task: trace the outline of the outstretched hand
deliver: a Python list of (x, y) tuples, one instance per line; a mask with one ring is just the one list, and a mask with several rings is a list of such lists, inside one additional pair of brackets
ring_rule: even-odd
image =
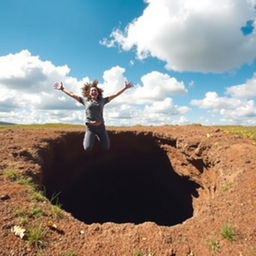
[(61, 82), (57, 82), (55, 83), (54, 84), (54, 88), (57, 90), (61, 90), (65, 87), (63, 87), (63, 83)]
[(133, 86), (132, 82), (127, 82), (126, 80), (125, 85), (126, 90), (127, 89), (133, 87)]

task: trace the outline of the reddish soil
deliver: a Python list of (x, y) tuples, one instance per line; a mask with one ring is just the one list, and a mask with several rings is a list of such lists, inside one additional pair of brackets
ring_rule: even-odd
[[(40, 128), (8, 128), (0, 130), (0, 239), (0, 256), (75, 256), (201, 256), (210, 255), (233, 256), (256, 256), (256, 145), (255, 141), (228, 134), (216, 128), (199, 126), (179, 126), (139, 127), (128, 128), (109, 128), (112, 149), (108, 152), (103, 152), (97, 143), (94, 151), (90, 153), (84, 152), (82, 148), (83, 128), (48, 129)], [(63, 216), (57, 216), (53, 214), (51, 201), (46, 199), (41, 201), (32, 199), (31, 189), (9, 179), (3, 174), (6, 169), (12, 169), (23, 175), (31, 177), (38, 186), (44, 189), (49, 200), (59, 194), (59, 202), (63, 204)], [(17, 224), (27, 230), (40, 225), (47, 231), (37, 246), (29, 245), (27, 235), (22, 239), (11, 231)], [(222, 236), (222, 231), (225, 224), (229, 224), (236, 231), (232, 241)], [(21, 224), (18, 212), (22, 210), (28, 222)], [(40, 209), (41, 214), (32, 213), (35, 208)]]

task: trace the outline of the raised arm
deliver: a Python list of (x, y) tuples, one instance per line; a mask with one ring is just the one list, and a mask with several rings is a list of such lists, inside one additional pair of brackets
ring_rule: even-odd
[(81, 103), (80, 96), (79, 96), (68, 90), (64, 88), (63, 83), (61, 82), (56, 82), (54, 85), (54, 87), (55, 89), (63, 91), (65, 94), (73, 98), (79, 102)]
[(133, 85), (131, 82), (125, 82), (125, 84), (124, 88), (123, 88), (114, 94), (108, 97), (109, 101), (113, 100), (113, 99), (121, 94), (126, 90), (134, 86)]

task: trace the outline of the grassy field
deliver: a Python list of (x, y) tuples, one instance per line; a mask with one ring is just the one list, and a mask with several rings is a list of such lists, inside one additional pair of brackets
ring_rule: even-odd
[[(54, 128), (54, 129), (59, 128), (63, 128), (61, 129), (68, 128), (84, 128), (84, 126), (82, 125), (67, 124), (59, 123), (49, 123), (47, 124), (41, 124), (21, 125), (0, 125), (0, 129), (13, 128), (33, 129), (37, 129)], [(218, 128), (219, 128), (225, 132), (228, 133), (239, 135), (239, 136), (248, 138), (256, 140), (256, 126), (212, 126)], [(198, 125), (202, 126), (199, 124), (198, 124)]]
[(60, 128), (82, 128), (85, 126), (81, 125), (70, 124), (56, 123), (49, 123), (47, 124), (32, 124), (24, 125), (20, 124), (14, 125), (0, 125), (0, 129), (10, 129), (8, 128), (14, 129), (18, 128), (29, 129), (38, 129), (55, 128), (53, 129)]
[(256, 126), (220, 126), (219, 128), (223, 130), (227, 133), (230, 133), (239, 135), (239, 136), (248, 138), (256, 140)]

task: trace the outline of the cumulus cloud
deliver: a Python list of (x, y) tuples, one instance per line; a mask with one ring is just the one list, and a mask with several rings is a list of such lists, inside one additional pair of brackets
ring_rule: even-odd
[(208, 109), (214, 109), (215, 111), (219, 111), (223, 109), (233, 109), (240, 105), (241, 105), (241, 101), (238, 99), (223, 97), (219, 97), (217, 93), (215, 92), (208, 92), (205, 94), (205, 98), (201, 100), (192, 100), (191, 103), (201, 108)]
[(223, 123), (234, 124), (252, 125), (256, 125), (256, 101), (255, 103), (256, 95), (256, 74), (254, 74), (252, 78), (247, 80), (244, 84), (236, 85), (231, 86), (226, 88), (225, 97), (219, 96), (215, 91), (207, 92), (203, 99), (195, 99), (191, 101), (191, 104), (198, 107), (202, 109), (206, 109), (215, 114), (219, 114)]
[(255, 98), (256, 96), (256, 74), (254, 74), (253, 78), (249, 79), (246, 83), (239, 85), (232, 86), (226, 89), (226, 93), (232, 96), (232, 97), (239, 98)]
[[(39, 56), (34, 56), (27, 50), (20, 51), (21, 52), (0, 57), (0, 101), (7, 100), (11, 101), (18, 108), (24, 106), (30, 106), (34, 108), (45, 109), (68, 108), (75, 104), (70, 100), (64, 100), (61, 98), (57, 97), (57, 92), (53, 88), (53, 83), (56, 81), (61, 80), (73, 90), (79, 92), (80, 85), (81, 81), (79, 81), (75, 78), (68, 76), (70, 70), (67, 65), (61, 66), (55, 66), (49, 61), (44, 61), (39, 58)], [(88, 80), (86, 77), (84, 80)]]
[(141, 77), (142, 85), (138, 85), (134, 94), (134, 101), (137, 103), (141, 103), (141, 104), (145, 103), (152, 102), (152, 100), (157, 101), (163, 100), (167, 97), (171, 96), (172, 95), (180, 95), (185, 94), (187, 93), (187, 89), (186, 89), (184, 84), (181, 80), (181, 82), (177, 81), (174, 77), (170, 77), (168, 74), (164, 74), (156, 71), (152, 71), (152, 72), (146, 74)]
[(120, 86), (124, 84), (127, 79), (124, 75), (125, 71), (125, 69), (119, 66), (114, 66), (108, 70), (104, 71), (103, 75), (103, 79), (104, 81), (102, 85), (100, 85), (103, 90), (104, 90), (104, 94), (109, 95), (114, 93), (115, 91), (120, 90)]
[(164, 61), (168, 69), (180, 71), (221, 72), (237, 67), (243, 64), (252, 62), (256, 55), (256, 34), (255, 29), (251, 29), (250, 33), (245, 35), (242, 30), (250, 20), (253, 25), (256, 19), (255, 4), (255, 0), (146, 0), (147, 6), (142, 15), (129, 23), (124, 30), (118, 29), (113, 30), (109, 39), (105, 39), (100, 42), (108, 47), (119, 46), (126, 51), (136, 48), (137, 58), (143, 59), (152, 56)]
[[(125, 92), (122, 96), (115, 99), (111, 104), (107, 104), (105, 113), (106, 119), (109, 124), (114, 124), (121, 120), (125, 124), (161, 124), (174, 122), (173, 116), (178, 115), (182, 115), (188, 112), (189, 108), (185, 106), (179, 106), (174, 104), (172, 99), (170, 96), (179, 94), (181, 95), (187, 93), (184, 83), (177, 81), (174, 77), (170, 77), (168, 74), (164, 74), (156, 71), (149, 72), (141, 77), (141, 85), (137, 84), (132, 88)], [(105, 71), (103, 75), (104, 82), (100, 85), (104, 90), (104, 95), (108, 96), (119, 90), (127, 79), (124, 75), (125, 69), (119, 66), (115, 66), (110, 69)], [(181, 121), (185, 121), (184, 117)]]
[(52, 82), (51, 78), (59, 79), (63, 78), (68, 74), (70, 70), (66, 65), (58, 67), (54, 66), (50, 61), (44, 61), (40, 60), (39, 56), (32, 56), (28, 50), (22, 50), (21, 52), (14, 54), (9, 54), (5, 56), (0, 57), (0, 84), (11, 89), (19, 90), (23, 92), (37, 93), (48, 88), (48, 84)]
[[(8, 119), (9, 121), (21, 123), (27, 123), (32, 122), (39, 123), (43, 121), (57, 121), (54, 117), (53, 112), (50, 114), (46, 113), (50, 110), (64, 110), (79, 110), (77, 104), (71, 99), (66, 97), (64, 98), (60, 96), (59, 92), (53, 89), (53, 83), (58, 80), (63, 81), (69, 88), (75, 92), (80, 93), (80, 88), (82, 83), (89, 80), (86, 77), (81, 81), (68, 75), (70, 71), (67, 65), (61, 66), (56, 66), (49, 61), (41, 60), (39, 56), (34, 56), (27, 50), (23, 50), (19, 52), (0, 57), (0, 110), (1, 112), (0, 119)], [(5, 111), (9, 116), (4, 114)]]
[(171, 115), (183, 114), (189, 111), (189, 108), (187, 107), (180, 107), (176, 105), (174, 105), (173, 100), (170, 98), (166, 98), (162, 101), (154, 102), (150, 105), (146, 105), (145, 110), (145, 112), (149, 114), (152, 113), (160, 113), (164, 114)]
[(207, 92), (204, 98), (199, 100), (195, 99), (191, 101), (191, 104), (204, 109), (209, 109), (213, 113), (220, 114), (224, 123), (235, 124), (252, 125), (256, 125), (256, 104), (254, 100), (241, 99), (233, 97), (221, 97), (215, 92)]
[[(115, 125), (122, 122), (122, 125), (135, 125), (139, 124), (144, 125), (153, 125), (176, 124), (183, 124), (188, 123), (187, 118), (182, 115), (190, 109), (185, 107), (180, 107), (172, 103), (171, 105), (164, 103), (168, 106), (161, 106), (161, 102), (154, 102), (154, 103), (144, 106), (131, 105), (123, 104), (118, 109), (111, 104), (105, 108), (107, 108), (105, 114), (105, 118), (106, 122), (110, 125)], [(164, 101), (169, 101), (169, 98)], [(157, 107), (157, 109), (154, 108)]]

